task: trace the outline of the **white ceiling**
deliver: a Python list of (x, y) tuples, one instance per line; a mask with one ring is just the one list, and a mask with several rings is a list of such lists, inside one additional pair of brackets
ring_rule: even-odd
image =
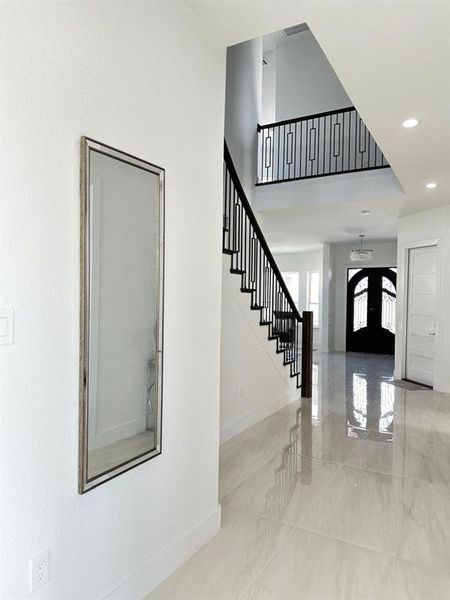
[[(397, 235), (397, 224), (401, 208), (405, 195), (391, 169), (361, 172), (257, 187), (253, 204), (268, 242), (274, 252), (299, 252), (325, 242), (333, 242), (354, 241), (360, 233), (367, 235), (368, 239), (394, 239)], [(370, 210), (370, 216), (361, 214), (363, 210)]]
[(367, 201), (363, 207), (372, 211), (370, 216), (363, 216), (358, 201), (339, 203), (337, 209), (330, 209), (329, 205), (319, 204), (312, 211), (308, 205), (259, 213), (258, 217), (269, 244), (273, 252), (282, 253), (298, 252), (316, 248), (325, 242), (357, 242), (359, 234), (364, 233), (368, 240), (396, 239), (397, 234), (398, 204), (389, 199)]
[[(305, 248), (312, 246), (324, 237), (333, 242), (337, 229), (351, 228), (356, 237), (359, 228), (370, 219), (370, 238), (395, 236), (396, 223), (399, 216), (450, 203), (450, 3), (439, 0), (406, 1), (374, 0), (363, 2), (311, 2), (282, 0), (186, 0), (226, 46), (282, 29), (306, 21), (324, 51), (349, 96), (382, 149), (405, 192), (404, 196), (395, 199), (381, 198), (364, 203), (373, 213), (361, 221), (360, 210), (356, 211), (354, 202), (342, 203), (330, 213), (330, 206), (299, 207), (277, 211), (278, 215), (263, 215), (272, 243), (280, 249), (288, 248), (294, 231), (298, 241), (300, 235)], [(404, 129), (400, 124), (407, 117), (417, 117), (421, 124), (415, 129)], [(425, 190), (424, 183), (435, 180), (439, 185), (435, 190)]]

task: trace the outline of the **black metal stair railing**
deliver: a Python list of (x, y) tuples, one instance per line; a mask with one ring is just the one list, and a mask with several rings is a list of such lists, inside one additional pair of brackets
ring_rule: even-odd
[(389, 165), (379, 147), (354, 107), (346, 108), (258, 126), (258, 140), (257, 185), (263, 185), (347, 173), (385, 168)]
[(302, 396), (311, 398), (312, 380), (312, 312), (304, 311), (301, 316), (293, 301), (243, 189), (225, 142), (224, 157), (223, 248), (223, 252), (231, 256), (231, 272), (241, 277), (241, 291), (251, 295), (251, 309), (260, 311), (260, 326), (268, 326), (268, 340), (276, 340), (276, 352), (283, 355), (283, 364), (290, 367), (290, 376), (296, 378), (297, 387), (302, 387)]

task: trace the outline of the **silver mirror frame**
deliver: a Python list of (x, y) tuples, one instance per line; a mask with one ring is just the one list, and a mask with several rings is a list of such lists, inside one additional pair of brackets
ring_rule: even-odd
[[(80, 188), (81, 209), (80, 214), (80, 347), (79, 394), (79, 478), (78, 491), (82, 494), (161, 454), (163, 375), (163, 328), (164, 290), (164, 212), (165, 190), (165, 170), (153, 164), (84, 136), (81, 137)], [(91, 255), (90, 242), (90, 212), (89, 208), (90, 172), (90, 150), (98, 152), (154, 174), (159, 177), (159, 203), (158, 220), (159, 244), (157, 260), (159, 267), (157, 282), (157, 312), (158, 318), (156, 331), (157, 357), (157, 409), (155, 429), (156, 441), (155, 448), (118, 465), (94, 477), (88, 478), (88, 451), (89, 375), (90, 273), (89, 267)]]

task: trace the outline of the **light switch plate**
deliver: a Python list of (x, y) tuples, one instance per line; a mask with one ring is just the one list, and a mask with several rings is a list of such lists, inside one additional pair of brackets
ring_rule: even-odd
[(12, 344), (14, 340), (14, 310), (10, 308), (0, 308), (0, 345)]

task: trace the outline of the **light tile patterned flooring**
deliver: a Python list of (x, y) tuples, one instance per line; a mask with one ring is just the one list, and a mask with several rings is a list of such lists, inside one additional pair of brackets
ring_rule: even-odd
[(221, 448), (220, 489), (223, 522), (221, 531), (193, 557), (149, 596), (149, 600), (213, 600), (217, 599), (264, 600), (411, 600), (450, 600), (450, 396), (427, 390), (408, 390), (392, 384), (393, 361), (390, 357), (350, 354), (330, 354), (319, 357), (312, 401), (303, 399), (274, 414), (231, 440)]

